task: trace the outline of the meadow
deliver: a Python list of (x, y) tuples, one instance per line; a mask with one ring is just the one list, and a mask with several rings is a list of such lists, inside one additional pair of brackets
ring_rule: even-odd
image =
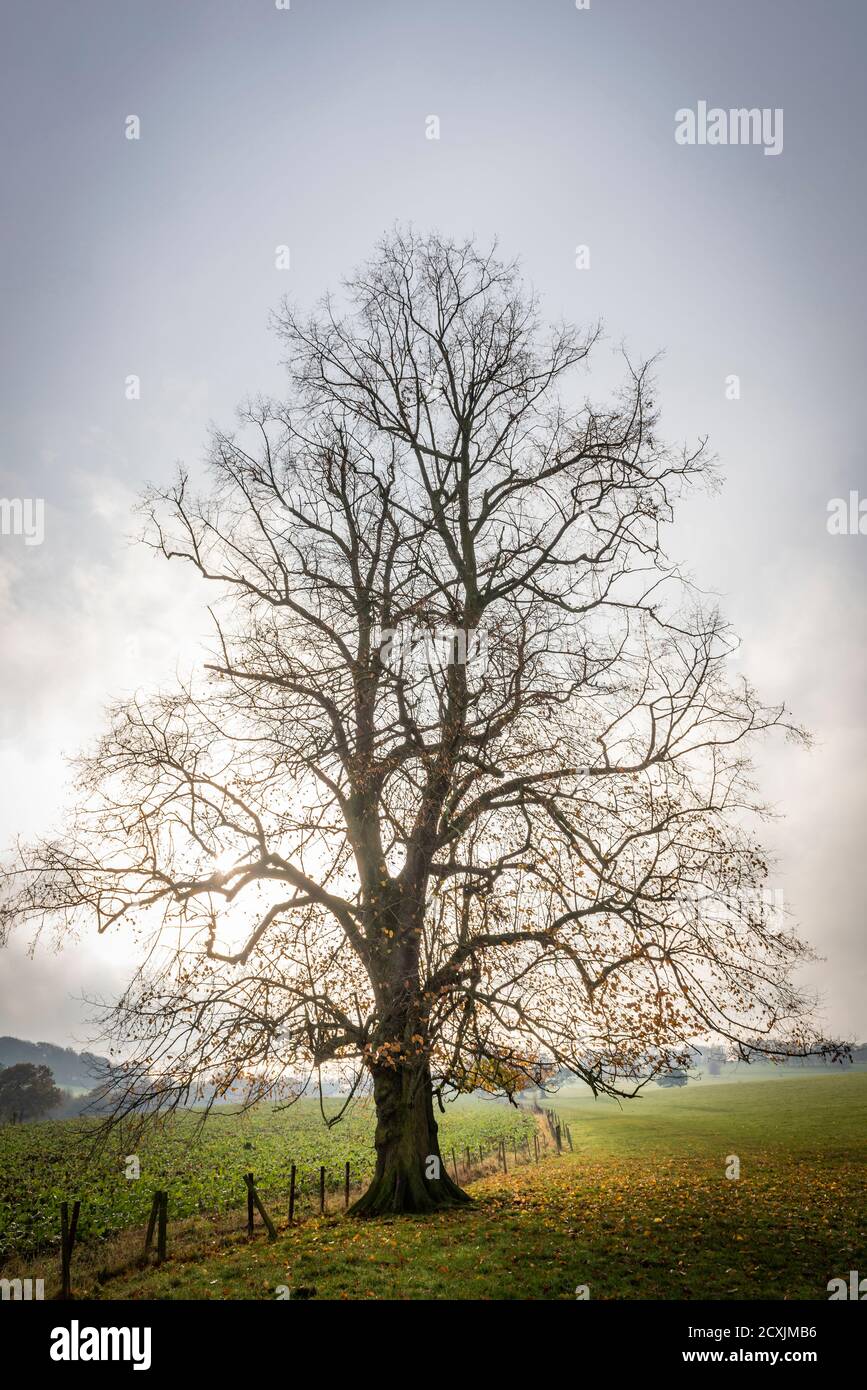
[[(167, 1263), (139, 1269), (134, 1260), (107, 1280), (82, 1259), (75, 1278), (78, 1296), (113, 1299), (272, 1299), (300, 1287), (326, 1299), (576, 1299), (576, 1289), (595, 1299), (827, 1300), (829, 1281), (856, 1269), (867, 1275), (867, 1201), (863, 1184), (867, 1154), (867, 1072), (861, 1068), (842, 1073), (764, 1076), (731, 1084), (712, 1082), (675, 1090), (651, 1089), (637, 1102), (594, 1101), (576, 1089), (566, 1089), (550, 1102), (571, 1130), (573, 1152), (544, 1151), (540, 1162), (523, 1163), (469, 1184), (473, 1207), (427, 1217), (388, 1218), (372, 1222), (347, 1221), (338, 1210), (319, 1218), (308, 1201), (307, 1219), (289, 1229), (284, 1211), (277, 1210), (278, 1239), (269, 1243), (261, 1230), (248, 1242), (240, 1222), (221, 1229), (210, 1215), (194, 1216), (171, 1231)], [(530, 1125), (534, 1117), (494, 1105), (466, 1100), (444, 1124), (443, 1148), (460, 1145), (458, 1126)], [(54, 1263), (33, 1260), (18, 1271), (54, 1277)], [(739, 1160), (739, 1177), (727, 1177), (733, 1156)], [(271, 1122), (249, 1117), (250, 1126)]]
[[(146, 1223), (155, 1189), (168, 1191), (170, 1219), (230, 1211), (247, 1203), (243, 1174), (253, 1171), (260, 1195), (277, 1209), (287, 1205), (291, 1165), (295, 1164), (299, 1216), (318, 1209), (320, 1165), (325, 1167), (328, 1192), (343, 1191), (346, 1161), (353, 1189), (367, 1182), (373, 1172), (375, 1119), (369, 1103), (359, 1102), (329, 1129), (317, 1101), (304, 1099), (287, 1109), (261, 1105), (242, 1113), (227, 1107), (212, 1110), (206, 1119), (195, 1112), (182, 1113), (153, 1129), (139, 1142), (117, 1131), (108, 1146), (94, 1147), (98, 1127), (93, 1119), (71, 1119), (0, 1127), (0, 1262), (11, 1256), (28, 1257), (59, 1243), (59, 1204), (81, 1200), (78, 1243), (104, 1242), (125, 1229)], [(489, 1153), (503, 1138), (511, 1145), (534, 1133), (534, 1122), (527, 1113), (493, 1101), (461, 1099), (440, 1116), (440, 1145), (447, 1162), (454, 1150), (461, 1169), (466, 1167), (466, 1150), (475, 1158), (480, 1146)], [(325, 1100), (323, 1111), (332, 1120), (341, 1106), (337, 1100)]]

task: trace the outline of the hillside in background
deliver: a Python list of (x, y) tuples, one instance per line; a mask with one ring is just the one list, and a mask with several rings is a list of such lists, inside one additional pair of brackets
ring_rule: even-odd
[(70, 1048), (65, 1048), (45, 1042), (30, 1042), (10, 1036), (2, 1036), (0, 1040), (0, 1069), (20, 1063), (49, 1066), (57, 1085), (63, 1089), (88, 1090), (93, 1088), (109, 1064), (106, 1058), (87, 1052), (79, 1053)]

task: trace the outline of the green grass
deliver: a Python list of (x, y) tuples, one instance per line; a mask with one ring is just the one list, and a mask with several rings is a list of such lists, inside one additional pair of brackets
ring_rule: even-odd
[[(185, 1113), (149, 1133), (142, 1143), (117, 1133), (108, 1148), (92, 1152), (95, 1129), (93, 1120), (69, 1120), (0, 1127), (0, 1258), (27, 1258), (59, 1244), (59, 1203), (81, 1200), (78, 1236), (84, 1246), (102, 1243), (147, 1220), (154, 1189), (167, 1190), (171, 1219), (232, 1211), (247, 1202), (243, 1174), (253, 1170), (262, 1199), (280, 1209), (287, 1204), (291, 1165), (296, 1164), (298, 1210), (303, 1215), (318, 1207), (319, 1166), (325, 1166), (328, 1192), (342, 1191), (347, 1160), (353, 1187), (366, 1184), (373, 1172), (375, 1119), (370, 1103), (358, 1103), (332, 1129), (326, 1126), (317, 1102), (305, 1099), (285, 1110), (263, 1105), (241, 1114), (226, 1109), (212, 1112), (203, 1125), (195, 1113)], [(476, 1153), (480, 1144), (489, 1150), (504, 1137), (510, 1142), (534, 1131), (531, 1116), (495, 1101), (462, 1099), (448, 1107), (440, 1123), (441, 1146), (448, 1159), (454, 1149), (464, 1167), (467, 1145)], [(125, 1176), (129, 1154), (138, 1157), (140, 1176), (132, 1181)], [(333, 1117), (339, 1109), (339, 1101), (325, 1101), (325, 1112)]]
[(554, 1106), (570, 1126), (575, 1150), (597, 1156), (600, 1144), (615, 1157), (675, 1155), (699, 1159), (718, 1155), (721, 1150), (739, 1156), (745, 1164), (764, 1156), (813, 1158), (822, 1162), (856, 1153), (867, 1154), (867, 1070), (797, 1076), (777, 1074), (728, 1086), (718, 1082), (673, 1089), (650, 1087), (633, 1101), (620, 1103), (604, 1097), (596, 1102), (578, 1087), (561, 1090)]
[[(571, 1130), (576, 1151), (473, 1184), (474, 1207), (439, 1216), (356, 1223), (337, 1215), (311, 1220), (289, 1231), (282, 1223), (276, 1243), (219, 1232), (202, 1219), (171, 1236), (169, 1261), (160, 1269), (131, 1270), (103, 1285), (79, 1275), (79, 1294), (115, 1299), (274, 1299), (278, 1288), (316, 1287), (319, 1299), (574, 1299), (577, 1285), (588, 1285), (591, 1299), (826, 1299), (829, 1279), (867, 1268), (867, 1205), (864, 1193), (864, 1160), (867, 1153), (867, 1075), (851, 1073), (649, 1091), (642, 1100), (620, 1107), (564, 1092), (554, 1104)], [(726, 1159), (736, 1153), (742, 1165), (738, 1182), (725, 1178)]]

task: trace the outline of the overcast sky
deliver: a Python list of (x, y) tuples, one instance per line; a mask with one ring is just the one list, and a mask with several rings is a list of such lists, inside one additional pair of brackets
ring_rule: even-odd
[[(586, 11), (565, 0), (300, 0), (282, 11), (270, 0), (5, 0), (2, 37), (2, 319), (0, 497), (45, 499), (44, 543), (0, 534), (0, 622), (3, 631), (0, 726), (0, 844), (60, 822), (66, 756), (97, 732), (107, 698), (185, 667), (206, 629), (202, 595), (190, 577), (130, 545), (132, 501), (147, 480), (166, 480), (178, 459), (198, 465), (209, 420), (230, 424), (235, 403), (249, 392), (282, 390), (279, 348), (266, 323), (283, 293), (307, 305), (354, 267), (393, 222), (500, 241), (505, 256), (519, 255), (551, 318), (606, 321), (600, 379), (612, 376), (611, 351), (624, 340), (637, 355), (666, 351), (659, 369), (665, 431), (673, 440), (708, 433), (728, 481), (722, 497), (689, 504), (670, 544), (744, 635), (742, 663), (770, 700), (784, 696), (817, 739), (812, 753), (770, 747), (762, 758), (763, 785), (783, 815), (766, 836), (779, 858), (772, 880), (825, 960), (804, 977), (822, 993), (828, 1030), (865, 1038), (865, 536), (828, 534), (827, 503), (856, 489), (865, 496), (864, 56), (867, 10), (860, 0), (593, 0)], [(126, 974), (124, 937), (28, 956), (23, 937), (0, 955), (0, 1033), (73, 1044), (89, 1039), (83, 995), (112, 995)], [(782, 110), (782, 151), (767, 156), (761, 144), (683, 145), (675, 141), (676, 111), (711, 107)], [(275, 247), (290, 247), (290, 269), (275, 268)], [(140, 377), (141, 399), (126, 400), (125, 380)], [(126, 139), (128, 116), (140, 118), (140, 140)], [(589, 247), (589, 269), (576, 269), (576, 247)]]

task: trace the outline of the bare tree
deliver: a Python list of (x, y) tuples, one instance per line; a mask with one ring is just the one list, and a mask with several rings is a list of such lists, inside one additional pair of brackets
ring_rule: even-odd
[(375, 1178), (355, 1212), (422, 1210), (467, 1199), (439, 1163), (435, 1103), (480, 1085), (509, 1095), (565, 1066), (599, 1092), (632, 1094), (651, 1077), (688, 1062), (690, 1040), (713, 1036), (745, 1049), (810, 1048), (809, 1008), (790, 980), (807, 949), (767, 909), (761, 890), (767, 864), (750, 827), (760, 808), (750, 779), (749, 744), (769, 729), (802, 739), (783, 707), (767, 707), (728, 666), (736, 642), (716, 611), (699, 603), (664, 551), (660, 531), (685, 488), (714, 478), (704, 446), (676, 451), (659, 440), (650, 366), (624, 362), (624, 387), (609, 406), (564, 403), (560, 383), (586, 364), (600, 333), (545, 329), (514, 268), (471, 244), (395, 232), (347, 285), (342, 313), (327, 299), (309, 320), (284, 307), (277, 317), (293, 386), (288, 404), (256, 399), (240, 410), (237, 430), (212, 436), (210, 495), (195, 497), (187, 475), (146, 497), (148, 543), (214, 582), (217, 641), (207, 671), (172, 692), (117, 707), (99, 747), (79, 763), (81, 803), (64, 835), (18, 852), (3, 920), (94, 921), (102, 932), (126, 920), (158, 933), (148, 958), (111, 1017), (130, 1054), (128, 1104), (176, 1104), (204, 1086), (246, 1085), (251, 1096), (284, 1095), (288, 1078), (341, 1074), (372, 1082), (377, 1115)]

